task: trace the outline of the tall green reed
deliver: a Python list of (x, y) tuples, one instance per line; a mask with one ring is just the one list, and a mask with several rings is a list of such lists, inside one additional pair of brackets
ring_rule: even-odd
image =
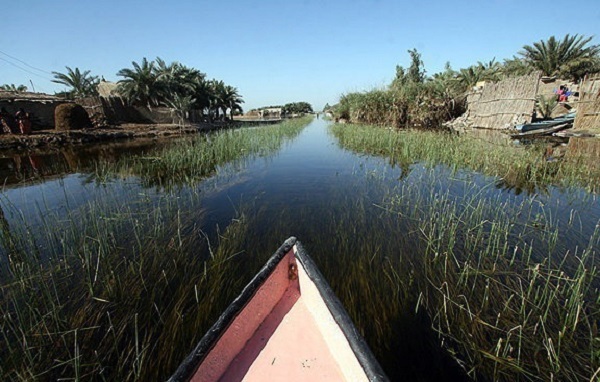
[[(595, 172), (584, 178), (568, 164), (558, 164), (558, 171), (547, 171), (544, 163), (526, 150), (487, 147), (466, 139), (421, 132), (401, 132), (354, 126), (334, 126), (332, 130), (342, 146), (357, 151), (385, 157), (408, 173), (399, 182), (398, 187), (383, 198), (379, 205), (384, 220), (394, 216), (407, 225), (403, 233), (414, 249), (413, 261), (400, 267), (390, 264), (387, 272), (402, 291), (412, 291), (401, 298), (416, 302), (416, 310), (426, 313), (434, 330), (439, 334), (439, 343), (453, 355), (471, 377), (496, 380), (592, 380), (600, 367), (598, 347), (600, 340), (597, 329), (600, 316), (598, 293), (600, 278), (596, 257), (600, 242), (600, 221), (583, 246), (571, 247), (567, 235), (578, 231), (573, 211), (567, 222), (560, 222), (551, 206), (539, 202), (535, 193), (518, 196), (496, 192), (497, 182), (491, 177), (483, 187), (462, 172), (465, 168), (502, 178), (514, 171), (523, 171), (516, 176), (534, 184), (533, 191), (547, 184), (586, 186), (593, 189)], [(439, 185), (465, 183), (462, 190), (451, 190)], [(439, 163), (445, 164), (451, 171), (440, 171)], [(509, 164), (522, 162), (521, 170)], [(447, 175), (455, 177), (449, 182)], [(559, 173), (568, 178), (558, 178)]]
[(498, 178), (498, 184), (519, 191), (535, 192), (545, 189), (549, 186), (567, 187), (578, 186), (597, 194), (600, 181), (600, 169), (593, 158), (585, 158), (580, 155), (569, 157), (561, 161), (546, 161), (543, 150), (537, 146), (517, 147), (506, 142), (505, 144), (492, 144), (472, 136), (459, 136), (447, 133), (427, 131), (401, 131), (375, 126), (334, 124), (331, 130), (342, 146), (354, 151), (363, 152), (388, 158), (393, 165), (397, 164), (405, 167), (413, 163), (420, 162), (432, 165), (443, 164), (455, 170), (466, 169)]
[(224, 131), (158, 153), (149, 166), (147, 158), (134, 158), (96, 167), (99, 171), (92, 179), (107, 184), (115, 177), (128, 177), (134, 185), (128, 192), (131, 198), (113, 198), (110, 190), (76, 208), (69, 208), (63, 213), (48, 205), (38, 205), (37, 218), (32, 220), (8, 201), (3, 201), (4, 212), (12, 217), (10, 222), (4, 218), (1, 233), (0, 332), (4, 346), (0, 347), (0, 376), (6, 380), (164, 380), (169, 376), (246, 282), (251, 274), (241, 270), (256, 262), (254, 253), (245, 256), (243, 245), (247, 226), (242, 209), (224, 231), (219, 229), (213, 234), (204, 230), (202, 195), (192, 186), (173, 193), (142, 192), (135, 185), (137, 176), (164, 187), (174, 187), (189, 182), (196, 184), (230, 161), (243, 159), (247, 155), (267, 155), (299, 133), (309, 120), (302, 119), (275, 126), (235, 131)]

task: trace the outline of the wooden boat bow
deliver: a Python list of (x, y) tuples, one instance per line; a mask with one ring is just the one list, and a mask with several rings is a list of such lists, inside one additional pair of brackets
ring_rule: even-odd
[(313, 261), (300, 243), (294, 236), (285, 241), (219, 318), (179, 367), (168, 381), (226, 381), (257, 380), (314, 381), (321, 380), (388, 381), (386, 376), (363, 338), (358, 331), (341, 303)]

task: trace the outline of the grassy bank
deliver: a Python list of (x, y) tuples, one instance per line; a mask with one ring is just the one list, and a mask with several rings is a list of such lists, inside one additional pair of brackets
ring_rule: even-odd
[[(399, 132), (359, 126), (338, 125), (331, 129), (342, 146), (357, 152), (385, 157), (402, 168), (407, 180), (400, 179), (397, 188), (384, 197), (378, 205), (382, 212), (380, 220), (395, 219), (401, 222), (395, 230), (399, 240), (408, 241), (400, 247), (412, 249), (399, 264), (389, 261), (377, 283), (384, 286), (390, 278), (398, 287), (390, 304), (409, 305), (417, 312), (425, 312), (433, 329), (439, 334), (439, 344), (452, 353), (472, 377), (488, 380), (595, 380), (600, 369), (600, 337), (596, 328), (600, 318), (600, 274), (596, 259), (600, 245), (600, 221), (582, 246), (571, 246), (569, 235), (577, 235), (579, 230), (576, 219), (560, 222), (552, 206), (539, 202), (534, 191), (547, 185), (583, 186), (596, 191), (598, 175), (593, 172), (585, 176), (571, 163), (545, 163), (535, 151), (487, 145), (459, 137), (421, 132)], [(464, 168), (505, 180), (511, 177), (530, 185), (531, 195), (505, 195), (494, 191), (497, 182), (491, 177), (486, 185), (475, 182), (471, 176), (460, 176)], [(449, 177), (454, 188), (462, 183), (461, 191), (445, 189)], [(441, 171), (436, 164), (444, 164), (449, 170)], [(412, 175), (412, 169), (424, 165), (421, 170)], [(574, 216), (585, 211), (571, 211)]]

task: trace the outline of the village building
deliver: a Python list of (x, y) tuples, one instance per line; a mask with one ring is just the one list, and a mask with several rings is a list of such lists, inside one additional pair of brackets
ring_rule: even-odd
[(14, 116), (17, 111), (22, 108), (29, 114), (33, 130), (53, 129), (55, 125), (54, 111), (57, 105), (64, 103), (71, 102), (62, 98), (52, 95), (42, 93), (20, 92), (0, 91), (0, 108), (4, 108), (8, 114)]

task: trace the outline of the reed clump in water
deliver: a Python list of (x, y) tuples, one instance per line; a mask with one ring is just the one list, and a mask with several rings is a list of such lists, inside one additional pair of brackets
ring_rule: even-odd
[(536, 146), (522, 147), (498, 144), (494, 145), (474, 137), (416, 130), (405, 132), (373, 126), (336, 124), (332, 126), (332, 132), (342, 146), (351, 150), (389, 158), (390, 162), (405, 167), (417, 162), (423, 162), (431, 166), (441, 164), (448, 166), (454, 170), (467, 169), (498, 178), (498, 184), (504, 187), (521, 191), (535, 192), (551, 186), (567, 187), (572, 186), (579, 186), (593, 193), (600, 192), (600, 169), (593, 160), (585, 160), (579, 157), (549, 162), (544, 157), (544, 152)]
[[(130, 381), (139, 380), (166, 380), (251, 276), (246, 267), (255, 263), (254, 257), (249, 261), (242, 255), (247, 225), (241, 212), (224, 232), (203, 233), (202, 198), (195, 188), (182, 188), (176, 193), (153, 193), (138, 187), (134, 180), (131, 191), (121, 184), (113, 190), (110, 178), (138, 175), (152, 184), (173, 187), (191, 182), (195, 184), (231, 161), (273, 152), (289, 139), (297, 135), (309, 120), (299, 119), (275, 126), (219, 132), (204, 138), (201, 143), (178, 144), (170, 151), (165, 149), (152, 161), (135, 158), (100, 166), (91, 179), (101, 180), (107, 192), (81, 206), (72, 206), (63, 214), (50, 205), (39, 206), (34, 219), (7, 203), (3, 205), (4, 212), (12, 220), (3, 219), (0, 232), (0, 334), (3, 345), (0, 349), (0, 378), (4, 380), (33, 380), (82, 379)], [(115, 198), (112, 191), (136, 196), (132, 198)]]
[[(570, 245), (568, 235), (582, 235), (575, 219), (560, 222), (554, 215), (554, 207), (537, 200), (537, 194), (510, 196), (496, 190), (496, 180), (488, 178), (486, 186), (474, 181), (472, 175), (462, 173), (461, 168), (472, 168), (485, 174), (500, 176), (517, 157), (535, 169), (525, 173), (524, 180), (536, 173), (542, 174), (539, 179), (533, 179), (534, 190), (545, 184), (568, 184), (592, 186), (566, 163), (550, 173), (523, 149), (512, 157), (508, 155), (513, 149), (489, 150), (489, 155), (471, 155), (451, 138), (420, 132), (398, 133), (351, 126), (337, 126), (332, 129), (343, 146), (358, 151), (387, 157), (394, 163), (407, 164), (405, 178), (400, 180), (398, 188), (384, 197), (380, 207), (385, 212), (408, 224), (403, 235), (414, 240), (412, 261), (400, 267), (391, 264), (388, 272), (403, 291), (412, 282), (411, 302), (417, 300), (416, 309), (427, 313), (433, 329), (439, 333), (440, 342), (463, 366), (470, 376), (493, 380), (594, 380), (600, 369), (598, 323), (600, 319), (599, 299), (600, 275), (596, 259), (600, 245), (600, 221), (590, 230), (588, 238), (580, 238), (584, 245)], [(440, 171), (439, 163), (445, 164), (446, 171)], [(557, 174), (567, 175), (567, 180), (559, 178)], [(463, 191), (455, 189), (462, 181)], [(452, 183), (453, 190), (444, 187)]]
[[(136, 212), (126, 204), (110, 210), (98, 202), (87, 205), (85, 214), (74, 218), (47, 253), (35, 253), (30, 250), (36, 246), (13, 228), (9, 245), (3, 240), (3, 247), (7, 250), (0, 288), (0, 329), (3, 345), (0, 349), (0, 374), (3, 380), (54, 380), (63, 378), (105, 380), (164, 380), (177, 366), (247, 280), (238, 270), (240, 263), (237, 259), (242, 252), (238, 244), (244, 236), (245, 226), (243, 215), (235, 220), (211, 247), (204, 233), (194, 228), (200, 216), (179, 208), (174, 202), (156, 206), (150, 214)], [(46, 234), (53, 235), (50, 226)]]
[(225, 129), (210, 133), (203, 136), (184, 139), (164, 149), (142, 156), (135, 156), (122, 159), (115, 164), (99, 164), (95, 171), (97, 179), (105, 180), (118, 176), (122, 177), (135, 176), (140, 178), (144, 185), (163, 187), (169, 189), (185, 186), (190, 186), (216, 173), (218, 166), (238, 160), (267, 155), (279, 149), (284, 142), (297, 136), (312, 119), (311, 115), (303, 118), (286, 120), (279, 124), (261, 126), (254, 128)]
[(363, 92), (356, 92), (343, 95), (338, 103), (332, 109), (336, 120), (343, 119), (353, 123), (360, 123), (384, 126), (403, 127), (417, 127), (431, 129), (442, 129), (442, 123), (461, 115), (465, 109), (465, 92), (468, 87), (463, 81), (457, 81), (458, 73), (452, 70), (448, 64), (444, 71), (429, 78), (426, 77), (420, 53), (415, 49), (407, 51), (411, 58), (411, 66), (406, 70), (400, 66), (396, 66), (396, 75), (389, 87)]

